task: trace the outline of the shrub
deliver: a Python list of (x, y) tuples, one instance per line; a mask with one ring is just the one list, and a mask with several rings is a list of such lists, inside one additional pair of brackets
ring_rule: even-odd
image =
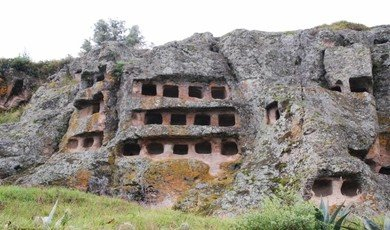
[(117, 62), (114, 69), (113, 74), (116, 77), (120, 77), (122, 75), (123, 71), (123, 70), (125, 63), (121, 61), (120, 61), (118, 62)]
[(340, 30), (349, 29), (353, 30), (360, 31), (368, 30), (370, 28), (362, 24), (349, 22), (347, 21), (339, 21), (329, 25), (327, 24), (321, 25), (315, 28), (321, 28), (333, 30), (335, 31)]
[(12, 68), (16, 70), (24, 73), (33, 77), (42, 78), (46, 78), (58, 71), (72, 60), (69, 58), (59, 60), (43, 61), (37, 62), (33, 62), (26, 56), (20, 56), (15, 58), (5, 59), (4, 58), (0, 59), (0, 75), (5, 75), (6, 71)]
[(291, 196), (289, 192), (288, 201), (287, 201), (275, 195), (265, 199), (263, 203), (260, 211), (250, 214), (246, 216), (238, 222), (236, 229), (255, 229), (280, 230), (287, 229), (285, 230), (306, 229), (315, 229), (318, 227), (318, 223), (316, 219), (316, 208), (310, 203), (305, 201), (298, 195)]

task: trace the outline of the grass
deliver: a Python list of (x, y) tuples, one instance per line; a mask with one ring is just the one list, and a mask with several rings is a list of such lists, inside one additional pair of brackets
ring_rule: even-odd
[(179, 229), (182, 224), (187, 225), (192, 229), (230, 229), (233, 223), (233, 219), (224, 219), (213, 217), (208, 217), (198, 216), (168, 209), (152, 209), (144, 208), (136, 204), (119, 199), (93, 195), (74, 190), (55, 187), (49, 188), (25, 188), (13, 186), (0, 186), (0, 228), (11, 221), (11, 229), (34, 229), (34, 217), (39, 216), (47, 216), (58, 197), (59, 203), (54, 218), (54, 223), (65, 213), (66, 209), (70, 211), (70, 219), (66, 227), (72, 229), (116, 229), (121, 223), (129, 222), (138, 229)]
[[(94, 195), (74, 190), (56, 187), (42, 188), (28, 188), (13, 186), (0, 186), (0, 229), (8, 224), (8, 229), (37, 229), (34, 219), (48, 215), (57, 199), (59, 200), (58, 206), (53, 219), (52, 225), (69, 210), (70, 218), (64, 229), (117, 229), (121, 224), (129, 223), (137, 229), (181, 229), (245, 229), (290, 230), (333, 229), (333, 225), (319, 221), (319, 211), (312, 202), (304, 201), (296, 192), (279, 190), (275, 194), (264, 198), (261, 210), (253, 210), (242, 216), (235, 218), (223, 218), (208, 216), (202, 216), (173, 210), (165, 208), (155, 209), (141, 207), (140, 205), (120, 199)], [(343, 226), (350, 229), (364, 229), (361, 218), (355, 216), (346, 221)], [(378, 216), (373, 219), (379, 226), (383, 226), (383, 216)]]
[(23, 106), (19, 106), (18, 108), (12, 109), (8, 111), (4, 111), (0, 112), (0, 125), (3, 124), (9, 123), (13, 123), (19, 121), (22, 114), (23, 114), (24, 108)]

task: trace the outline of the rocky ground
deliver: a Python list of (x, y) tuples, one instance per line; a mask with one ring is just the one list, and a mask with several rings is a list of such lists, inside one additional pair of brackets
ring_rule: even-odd
[(23, 87), (30, 81), (29, 77), (10, 78), (0, 99), (0, 104), (3, 108), (15, 106), (29, 100), (20, 122), (0, 125), (0, 176), (2, 184), (43, 185), (60, 185), (94, 193), (116, 196), (135, 201), (148, 206), (170, 206), (181, 210), (218, 215), (234, 215), (258, 207), (263, 197), (274, 192), (281, 185), (299, 191), (305, 198), (317, 201), (322, 196), (332, 204), (344, 202), (351, 203), (356, 211), (362, 214), (382, 213), (390, 209), (390, 58), (390, 26), (380, 26), (361, 31), (319, 28), (283, 33), (269, 33), (257, 31), (236, 30), (221, 37), (213, 37), (211, 33), (195, 34), (186, 40), (172, 42), (147, 50), (136, 50), (119, 43), (107, 43), (76, 59), (50, 78), (49, 82), (42, 85), (30, 97)]

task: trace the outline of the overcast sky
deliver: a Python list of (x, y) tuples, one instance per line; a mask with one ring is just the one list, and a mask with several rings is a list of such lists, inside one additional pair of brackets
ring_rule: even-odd
[(281, 31), (303, 29), (313, 27), (321, 24), (344, 20), (361, 23), (370, 26), (390, 24), (390, 0), (380, 0), (363, 1), (329, 0), (320, 1), (310, 0), (273, 0), (261, 1), (238, 0), (233, 1), (223, 0), (140, 0), (136, 1), (124, 0), (89, 1), (85, 0), (0, 0), (0, 57), (14, 57), (26, 51), (33, 60), (59, 59), (68, 55), (77, 56), (84, 38), (92, 37), (93, 25), (98, 19), (109, 19), (126, 20), (128, 26), (138, 24), (147, 41), (159, 45), (175, 40), (181, 40), (197, 32), (210, 32), (217, 36), (223, 35), (235, 29), (242, 28), (253, 30), (270, 31)]

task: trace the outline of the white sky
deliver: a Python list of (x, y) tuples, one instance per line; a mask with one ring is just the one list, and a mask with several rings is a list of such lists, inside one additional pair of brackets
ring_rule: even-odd
[(129, 27), (134, 24), (138, 24), (147, 41), (159, 45), (175, 40), (181, 40), (197, 32), (210, 32), (217, 36), (223, 35), (235, 29), (241, 28), (268, 31), (283, 31), (310, 28), (321, 24), (344, 20), (361, 23), (370, 26), (390, 24), (390, 0), (353, 1), (349, 0), (325, 0), (321, 1), (309, 0), (269, 0), (265, 1), (235, 0), (141, 0), (134, 1), (128, 0), (96, 0), (92, 1), (86, 0), (0, 0), (0, 57), (14, 57), (24, 52), (28, 53), (33, 60), (43, 60), (64, 57), (68, 54), (76, 57), (84, 39), (92, 36), (93, 24), (99, 19), (105, 19), (109, 18), (126, 21)]

